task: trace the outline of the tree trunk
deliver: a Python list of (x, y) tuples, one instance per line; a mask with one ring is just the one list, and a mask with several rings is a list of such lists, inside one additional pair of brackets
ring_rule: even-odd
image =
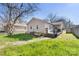
[(5, 26), (5, 31), (6, 31), (8, 35), (12, 35), (13, 34), (13, 30), (14, 28), (13, 24), (9, 23)]

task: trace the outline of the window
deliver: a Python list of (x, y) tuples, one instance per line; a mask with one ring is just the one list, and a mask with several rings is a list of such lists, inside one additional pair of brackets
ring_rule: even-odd
[(36, 28), (38, 29), (38, 24)]
[(29, 28), (32, 29), (32, 27)]

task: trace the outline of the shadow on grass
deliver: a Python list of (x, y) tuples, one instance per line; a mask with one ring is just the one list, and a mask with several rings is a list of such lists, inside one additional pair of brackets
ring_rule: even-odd
[(76, 34), (72, 32), (73, 35), (78, 39), (79, 39), (79, 36)]
[(22, 34), (17, 34), (6, 36), (6, 37), (10, 38), (14, 38), (15, 39), (27, 41), (28, 40), (32, 40), (30, 39), (35, 38), (33, 36), (29, 34), (21, 33)]

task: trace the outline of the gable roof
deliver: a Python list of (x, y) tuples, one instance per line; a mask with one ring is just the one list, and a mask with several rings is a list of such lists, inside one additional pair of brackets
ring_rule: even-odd
[(53, 25), (58, 25), (56, 24), (60, 25), (58, 24), (64, 24), (65, 27), (64, 21), (62, 19), (54, 21), (53, 23), (50, 23), (45, 20), (34, 17), (26, 24), (28, 25), (31, 21), (36, 20), (41, 21), (41, 22)]
[(28, 25), (32, 20), (36, 20), (40, 21), (44, 23), (48, 23), (48, 22), (42, 19), (41, 19), (34, 17), (26, 24)]

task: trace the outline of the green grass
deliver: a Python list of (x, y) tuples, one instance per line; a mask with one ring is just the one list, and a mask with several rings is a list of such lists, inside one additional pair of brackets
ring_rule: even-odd
[(52, 39), (42, 41), (33, 43), (30, 43), (25, 45), (17, 46), (11, 46), (13, 47), (9, 46), (7, 48), (0, 50), (0, 55), (11, 56), (77, 56), (78, 55), (79, 57), (79, 40), (71, 34), (61, 34), (59, 37)]
[(8, 42), (17, 41), (25, 41), (33, 39), (34, 37), (28, 34), (20, 33), (22, 34), (17, 34), (10, 36), (5, 35), (7, 34), (0, 34), (0, 45), (4, 45)]
[(67, 33), (69, 34), (67, 34), (63, 33), (59, 36), (58, 37), (57, 39), (63, 39), (68, 40), (77, 39), (79, 38), (77, 38), (72, 34)]
[(24, 40), (29, 40), (35, 37), (31, 36), (33, 35), (28, 34), (20, 33), (22, 34), (18, 34), (7, 36), (6, 34), (2, 35), (4, 34), (0, 34), (0, 40), (5, 41), (11, 41)]
[(19, 41), (23, 40), (21, 41), (26, 40), (24, 41), (30, 40), (34, 38), (33, 36), (29, 34), (26, 34), (22, 33), (24, 34), (20, 33), (22, 34), (17, 34), (9, 36), (7, 36), (5, 37), (12, 38), (15, 40), (21, 40)]

